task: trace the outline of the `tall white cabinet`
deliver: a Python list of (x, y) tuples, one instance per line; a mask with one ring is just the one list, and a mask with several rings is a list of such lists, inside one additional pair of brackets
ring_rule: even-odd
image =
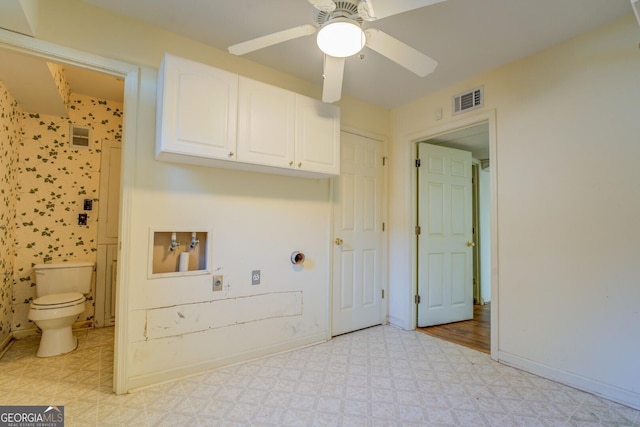
[(96, 266), (95, 317), (95, 327), (113, 326), (115, 322), (116, 293), (117, 281), (118, 240), (119, 226), (121, 158), (121, 141), (110, 140), (104, 139), (102, 143), (100, 170), (100, 180), (98, 210), (98, 226)]
[(325, 177), (339, 174), (340, 136), (339, 108), (302, 95), (189, 60), (166, 54), (160, 70), (158, 94), (158, 128), (156, 158), (160, 160), (310, 177)]

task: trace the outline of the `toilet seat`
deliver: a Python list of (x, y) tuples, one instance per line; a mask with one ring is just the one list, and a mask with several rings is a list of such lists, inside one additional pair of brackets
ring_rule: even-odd
[(69, 293), (52, 294), (40, 297), (32, 301), (30, 308), (34, 310), (50, 310), (59, 309), (76, 306), (84, 303), (86, 299), (82, 293), (74, 292)]

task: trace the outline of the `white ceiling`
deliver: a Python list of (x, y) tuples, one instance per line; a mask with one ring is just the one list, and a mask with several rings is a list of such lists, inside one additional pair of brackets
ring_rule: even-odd
[[(46, 60), (0, 48), (0, 80), (25, 112), (67, 117), (66, 108), (56, 86)], [(109, 75), (66, 64), (62, 64), (67, 82), (72, 93), (81, 94), (105, 100), (123, 102), (124, 94), (124, 83), (122, 78)]]
[[(420, 78), (373, 52), (365, 49), (363, 60), (356, 57), (349, 58), (346, 65), (343, 92), (385, 108), (393, 108), (465, 79), (564, 41), (580, 33), (632, 13), (628, 0), (448, 0), (442, 3), (383, 19), (372, 25), (409, 44), (437, 60), (440, 64), (433, 74)], [(84, 1), (192, 38), (224, 50), (230, 45), (313, 21), (313, 7), (305, 0), (207, 0), (84, 0)], [(246, 55), (251, 60), (321, 85), (322, 56), (315, 45), (315, 36), (309, 36)], [(46, 111), (53, 103), (48, 102), (43, 89), (34, 85), (37, 60), (0, 50), (0, 79), (23, 107), (34, 102), (33, 111), (58, 115), (53, 111)], [(65, 65), (66, 76), (73, 92), (110, 100), (122, 101), (123, 81), (114, 77)], [(479, 159), (488, 158), (488, 134), (486, 126), (479, 126), (435, 138), (427, 142), (469, 150)]]
[[(439, 65), (435, 72), (423, 78), (419, 77), (365, 47), (363, 59), (353, 56), (346, 63), (343, 93), (385, 108), (393, 108), (460, 81), (541, 50), (631, 13), (629, 0), (448, 0), (441, 3), (382, 19), (366, 26), (374, 26), (401, 40), (438, 61)], [(230, 45), (274, 32), (313, 22), (313, 7), (305, 0), (83, 0), (88, 3), (167, 29), (224, 50)], [(248, 59), (322, 85), (322, 56), (315, 44), (315, 36), (308, 36), (247, 54)]]
[(65, 64), (63, 68), (72, 93), (82, 94), (105, 100), (109, 100), (123, 102), (124, 98), (124, 82), (123, 78), (88, 70), (86, 69)]

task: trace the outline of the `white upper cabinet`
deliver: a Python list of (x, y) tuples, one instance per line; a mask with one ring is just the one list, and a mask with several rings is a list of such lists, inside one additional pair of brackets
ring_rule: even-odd
[(325, 177), (340, 174), (339, 159), (340, 118), (338, 107), (273, 86), (189, 60), (166, 54), (158, 76), (158, 102), (156, 158), (160, 160), (310, 177)]
[(295, 164), (297, 168), (308, 171), (336, 175), (340, 175), (340, 125), (339, 108), (302, 95), (296, 95), (296, 123)]
[(261, 82), (245, 78), (240, 76), (239, 89), (238, 134), (237, 147), (239, 161), (285, 168), (289, 168), (294, 165), (295, 111), (296, 94)]
[(292, 169), (304, 172), (312, 172), (331, 175), (339, 175), (339, 139), (340, 125), (338, 108), (298, 94), (260, 82), (246, 78), (240, 77), (239, 87), (238, 142), (237, 148), (239, 161)]
[(171, 55), (166, 54), (159, 72), (158, 81), (158, 140), (156, 157), (160, 159), (175, 160), (173, 154), (222, 159), (233, 159), (235, 155), (237, 116), (238, 75)]

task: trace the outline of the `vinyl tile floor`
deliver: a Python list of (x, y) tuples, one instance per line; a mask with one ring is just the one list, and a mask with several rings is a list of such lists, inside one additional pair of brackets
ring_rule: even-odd
[(413, 331), (405, 331), (389, 326), (380, 326), (336, 337), (328, 342), (188, 377), (119, 396), (112, 393), (113, 349), (113, 328), (107, 328), (76, 332), (80, 344), (76, 351), (62, 356), (43, 359), (34, 356), (39, 342), (36, 336), (15, 341), (0, 360), (0, 405), (64, 405), (65, 426), (370, 426), (640, 426), (640, 412), (581, 391), (496, 363), (486, 354)]

